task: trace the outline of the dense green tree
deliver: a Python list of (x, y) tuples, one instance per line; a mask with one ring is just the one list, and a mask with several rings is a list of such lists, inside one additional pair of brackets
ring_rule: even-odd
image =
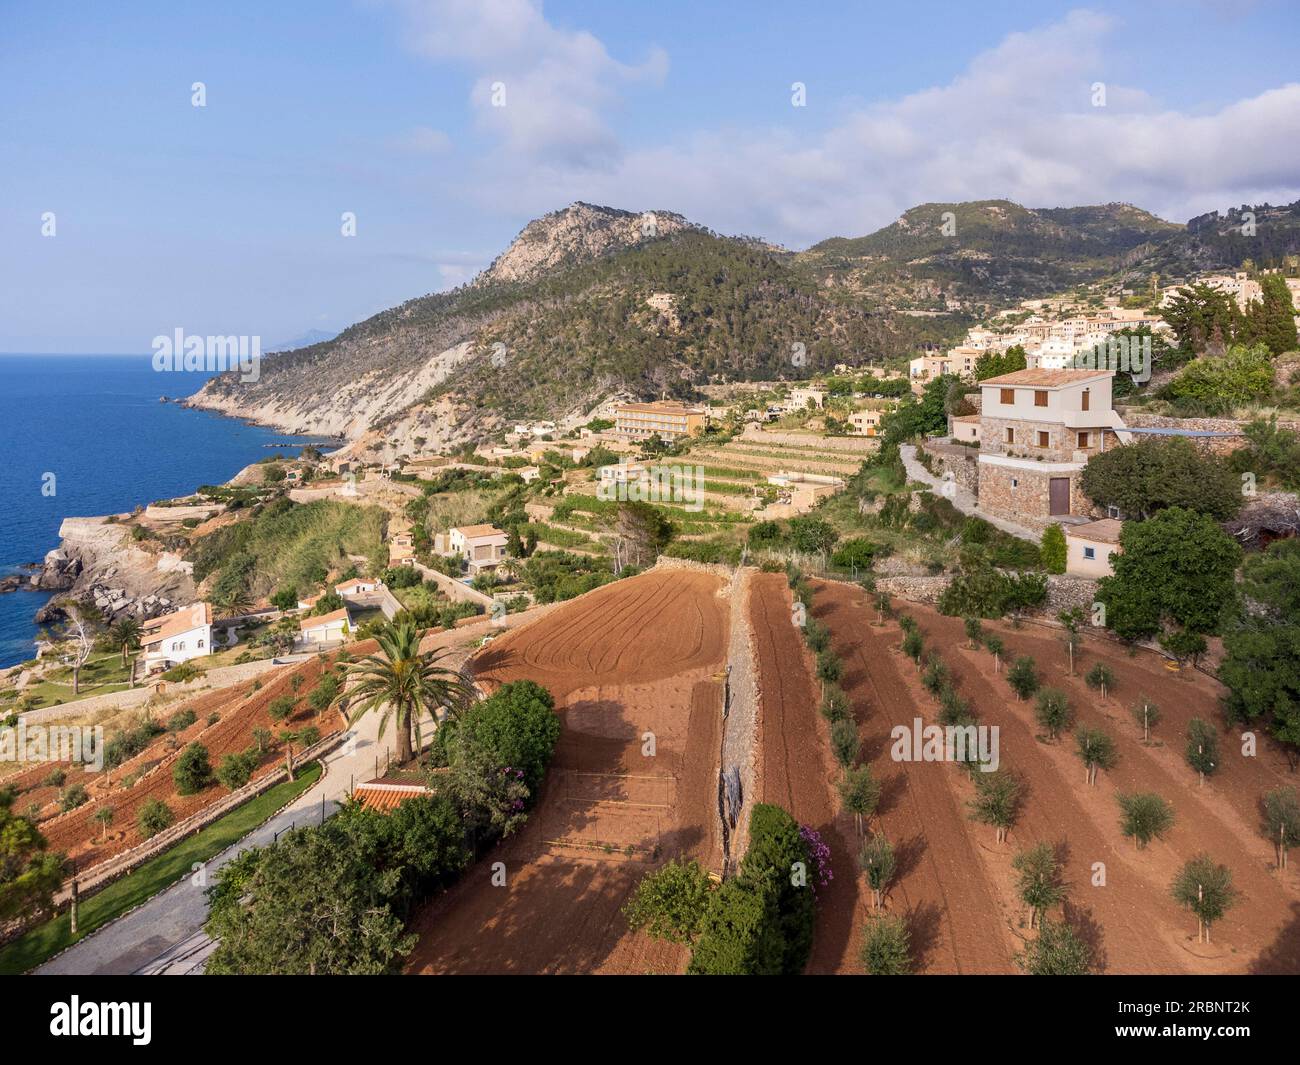
[(485, 700), (470, 706), (443, 728), (447, 731), (445, 743), (449, 759), (453, 764), (473, 750), (482, 751), (493, 766), (521, 771), (530, 793), (536, 796), (560, 733), (560, 723), (551, 694), (535, 682), (524, 680), (504, 684)]
[(1113, 574), (1099, 581), (1098, 599), (1106, 606), (1106, 624), (1125, 640), (1154, 636), (1167, 623), (1177, 624), (1194, 632), (1216, 632), (1225, 608), (1233, 601), (1235, 572), (1241, 558), (1241, 549), (1211, 518), (1174, 506), (1145, 521), (1126, 523), (1121, 535), (1121, 552), (1112, 557)]
[(1138, 849), (1142, 849), (1154, 838), (1160, 838), (1171, 828), (1174, 820), (1173, 810), (1165, 800), (1153, 793), (1118, 794), (1117, 799), (1121, 812), (1121, 826), (1122, 834), (1133, 838)]
[(633, 931), (644, 931), (653, 938), (680, 943), (692, 943), (699, 935), (709, 903), (711, 888), (707, 873), (694, 861), (679, 861), (675, 859), (642, 879), (622, 911)]
[(1098, 769), (1110, 769), (1115, 765), (1117, 758), (1114, 740), (1102, 730), (1080, 725), (1076, 730), (1076, 752), (1085, 765), (1087, 784), (1094, 785)]
[(1024, 347), (1018, 343), (1010, 346), (1001, 352), (987, 351), (976, 360), (975, 376), (978, 381), (1025, 369), (1027, 365), (1027, 357)]
[(1025, 952), (1016, 960), (1021, 968), (1030, 975), (1061, 975), (1072, 976), (1086, 974), (1091, 966), (1091, 952), (1087, 945), (1067, 923), (1044, 919), (1040, 928), (1038, 937), (1027, 944)]
[(872, 891), (874, 908), (878, 910), (883, 904), (885, 894), (896, 873), (897, 863), (893, 846), (882, 833), (876, 832), (862, 847), (859, 854), (859, 864)]
[(1233, 720), (1243, 724), (1263, 720), (1276, 740), (1284, 746), (1293, 767), (1300, 761), (1300, 540), (1285, 540), (1272, 543), (1264, 552), (1247, 557), (1242, 572), (1242, 593), (1249, 608), (1224, 632), (1225, 657), (1217, 673), (1229, 690), (1227, 709)]
[(880, 915), (872, 918), (864, 925), (860, 955), (863, 966), (869, 975), (906, 975), (911, 972), (910, 935), (905, 918), (893, 915)]
[(1162, 315), (1173, 330), (1181, 347), (1194, 352), (1200, 352), (1213, 345), (1224, 346), (1234, 340), (1244, 325), (1244, 317), (1233, 296), (1217, 288), (1202, 283), (1181, 288), (1162, 309)]
[(1294, 788), (1280, 787), (1267, 793), (1264, 798), (1264, 833), (1276, 849), (1278, 867), (1284, 869), (1288, 867), (1288, 852), (1290, 847), (1300, 844), (1300, 801)]
[(1176, 377), (1161, 389), (1160, 396), (1174, 403), (1180, 412), (1192, 414), (1230, 414), (1235, 408), (1267, 402), (1272, 397), (1274, 389), (1274, 370), (1268, 349), (1261, 344), (1252, 347), (1232, 344), (1223, 355), (1203, 355), (1187, 364)]
[(1030, 928), (1036, 927), (1041, 916), (1049, 909), (1059, 904), (1066, 893), (1061, 881), (1060, 864), (1050, 843), (1043, 842), (1016, 854), (1012, 863), (1017, 875), (1017, 891), (1021, 900), (1030, 910)]
[(1260, 279), (1261, 298), (1247, 305), (1245, 313), (1246, 322), (1244, 331), (1247, 342), (1263, 344), (1273, 356), (1300, 349), (1295, 319), (1296, 311), (1286, 279), (1280, 274), (1268, 274)]
[(1055, 740), (1064, 729), (1068, 728), (1071, 718), (1071, 711), (1066, 693), (1058, 689), (1048, 688), (1040, 690), (1037, 695), (1035, 715), (1038, 723), (1046, 732), (1050, 739)]
[(192, 742), (185, 748), (174, 765), (172, 776), (179, 795), (192, 795), (202, 790), (213, 782), (213, 773), (207, 748), (202, 743)]
[(864, 830), (864, 822), (869, 822), (878, 805), (882, 789), (881, 784), (874, 776), (869, 766), (863, 764), (848, 769), (839, 782), (838, 789), (844, 807), (854, 815), (857, 832), (860, 837)]
[(48, 910), (63, 878), (64, 855), (48, 851), (46, 840), (33, 821), (12, 812), (13, 793), (6, 790), (0, 797), (0, 920), (7, 921), (30, 914)]
[(1065, 537), (1060, 525), (1053, 523), (1047, 527), (1042, 534), (1040, 547), (1041, 553), (1042, 565), (1047, 572), (1060, 575), (1066, 571), (1067, 549)]
[(1008, 670), (1007, 679), (1009, 684), (1019, 699), (1023, 700), (1033, 694), (1038, 690), (1040, 682), (1035, 663), (1032, 657), (1028, 656), (1018, 657)]
[(1082, 490), (1100, 506), (1115, 506), (1129, 518), (1147, 518), (1168, 507), (1180, 507), (1224, 521), (1236, 514), (1242, 503), (1240, 481), (1228, 464), (1216, 456), (1202, 453), (1186, 438), (1153, 436), (1140, 439), (1136, 443), (1103, 451), (1090, 457), (1082, 475)]
[(1010, 828), (1014, 825), (1020, 807), (1022, 789), (1019, 779), (1003, 769), (987, 773), (976, 773), (974, 777), (976, 792), (975, 798), (967, 802), (972, 818), (982, 823), (992, 825), (996, 831), (996, 841), (1000, 843), (1005, 841)]

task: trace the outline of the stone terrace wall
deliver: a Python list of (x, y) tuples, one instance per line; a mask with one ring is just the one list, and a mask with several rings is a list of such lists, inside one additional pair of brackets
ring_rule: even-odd
[[(1091, 578), (1063, 575), (1049, 575), (1047, 579), (1047, 600), (1043, 607), (1025, 612), (1026, 614), (1054, 618), (1058, 612), (1078, 606), (1088, 611), (1096, 597), (1097, 582)], [(902, 575), (876, 579), (875, 590), (908, 600), (935, 605), (951, 580), (951, 576), (916, 576)]]
[[(1220, 418), (1179, 418), (1143, 412), (1138, 409), (1120, 409), (1120, 413), (1126, 425), (1131, 428), (1171, 428), (1241, 434), (1248, 422), (1236, 419)], [(1247, 445), (1245, 437), (1241, 435), (1227, 437), (1205, 438), (1192, 438), (1193, 442), (1204, 449), (1216, 454), (1228, 454)], [(1279, 420), (1277, 427), (1295, 432), (1300, 432), (1300, 422)]]

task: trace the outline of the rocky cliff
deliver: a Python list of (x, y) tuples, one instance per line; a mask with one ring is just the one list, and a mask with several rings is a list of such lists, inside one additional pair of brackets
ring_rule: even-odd
[[(128, 528), (104, 517), (66, 518), (60, 526), (61, 545), (46, 555), (42, 569), (30, 578), (34, 588), (66, 593), (68, 597), (92, 604), (108, 619), (131, 614), (147, 619), (179, 608), (195, 599), (195, 589), (190, 563), (151, 544), (133, 542)], [(36, 616), (40, 622), (58, 619), (57, 597)]]

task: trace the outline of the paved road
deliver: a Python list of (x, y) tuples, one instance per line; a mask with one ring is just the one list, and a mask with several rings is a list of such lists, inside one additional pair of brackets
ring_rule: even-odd
[(953, 481), (946, 481), (931, 474), (917, 458), (917, 449), (915, 445), (904, 444), (899, 447), (901, 459), (909, 479), (926, 484), (938, 493), (947, 497), (960, 512), (980, 518), (1001, 530), (1015, 536), (1036, 543), (1040, 542), (1041, 537), (1028, 528), (1002, 518), (993, 516), (980, 510), (975, 494)]
[[(156, 975), (201, 973), (203, 961), (215, 946), (201, 930), (208, 914), (203, 884), (186, 879), (147, 901), (135, 910), (109, 923), (36, 970), (38, 974)], [(278, 815), (209, 862), (203, 871), (209, 883), (217, 869), (247, 848), (272, 841), (276, 834), (297, 825), (317, 822), (335, 812), (354, 784), (374, 778), (377, 764), (382, 769), (392, 749), (394, 730), (389, 726), (382, 741), (378, 739), (380, 714), (372, 712), (359, 719), (348, 741), (325, 757), (326, 773), (319, 782)], [(421, 644), (422, 650), (451, 645), (458, 650), (446, 664), (457, 669), (479, 638), (499, 630), (516, 628), (554, 609), (559, 604), (547, 604), (495, 621), (485, 620), (462, 628), (430, 634)], [(426, 723), (426, 737), (433, 731)]]
[(203, 875), (182, 880), (133, 911), (103, 927), (36, 970), (38, 974), (124, 975), (146, 973), (184, 972), (194, 967), (193, 950), (203, 948), (198, 962), (205, 958), (212, 946), (201, 930), (208, 914), (204, 888), (221, 866), (249, 847), (271, 842), (277, 834), (297, 825), (317, 822), (336, 811), (355, 781), (372, 779), (376, 757), (382, 767), (394, 736), (389, 728), (382, 742), (377, 739), (379, 715), (372, 713), (361, 718), (345, 743), (325, 757), (326, 772), (321, 780), (275, 817), (206, 864)]

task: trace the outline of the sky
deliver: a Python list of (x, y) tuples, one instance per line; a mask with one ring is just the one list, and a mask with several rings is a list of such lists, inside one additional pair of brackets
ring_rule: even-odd
[(760, 0), (290, 0), (209, 4), (0, 0), (0, 353), (145, 353), (159, 334), (260, 336), (266, 351), (316, 329), (331, 332), (405, 300), (463, 283), (488, 264), (530, 219), (578, 200), (641, 211), (676, 211), (719, 232), (760, 236), (792, 248), (877, 230), (917, 203), (1005, 197), (1033, 208), (1128, 201), (1173, 221), (1235, 205), (1300, 200), (1300, 5), (1292, 0), (1153, 0), (1079, 6), (1034, 2), (789, 3)]

